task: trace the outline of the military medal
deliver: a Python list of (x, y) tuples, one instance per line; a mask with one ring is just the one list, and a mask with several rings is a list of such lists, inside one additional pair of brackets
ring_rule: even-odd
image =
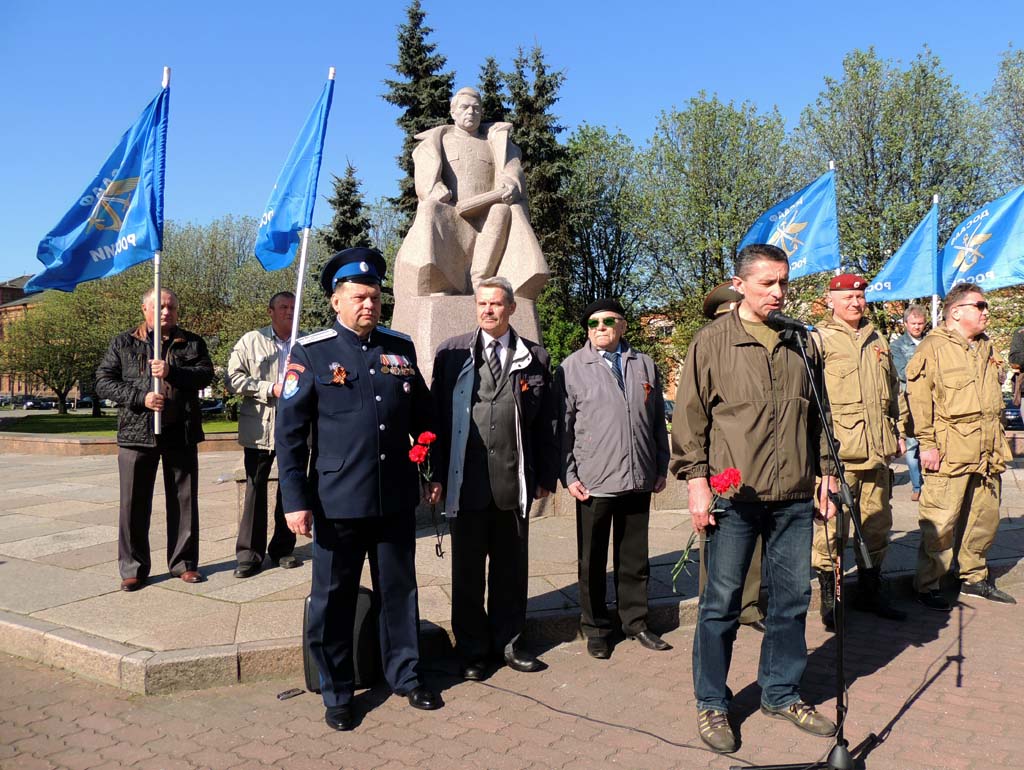
[(348, 374), (344, 367), (340, 363), (334, 362), (330, 364), (332, 378), (331, 379), (332, 384), (344, 385), (346, 382)]

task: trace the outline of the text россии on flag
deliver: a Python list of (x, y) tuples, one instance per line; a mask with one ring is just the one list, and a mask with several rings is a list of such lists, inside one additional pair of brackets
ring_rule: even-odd
[(954, 284), (967, 281), (987, 290), (1016, 285), (1024, 283), (1024, 186), (1020, 186), (1001, 198), (986, 205), (955, 228), (942, 254), (942, 280), (943, 296)]
[(293, 261), (302, 231), (311, 226), (318, 177), (321, 164), (327, 121), (332, 99), (334, 80), (329, 79), (306, 121), (290, 153), (273, 189), (259, 225), (254, 252), (262, 266), (269, 271), (287, 267)]
[(154, 252), (162, 248), (164, 204), (164, 179), (169, 98), (169, 87), (165, 87), (121, 138), (94, 179), (57, 225), (40, 242), (36, 256), (44, 266), (44, 270), (31, 279), (24, 289), (30, 292), (51, 289), (70, 291), (79, 283), (114, 275), (136, 264), (153, 258)]
[(865, 297), (868, 302), (911, 299), (941, 293), (936, 283), (938, 250), (938, 206), (934, 203), (926, 215), (899, 249), (886, 263), (865, 291)]
[(830, 170), (806, 187), (765, 212), (750, 229), (739, 244), (740, 249), (750, 244), (765, 243), (779, 247), (786, 253), (790, 263), (790, 280), (815, 273), (839, 268), (840, 260), (836, 205), (835, 172)]

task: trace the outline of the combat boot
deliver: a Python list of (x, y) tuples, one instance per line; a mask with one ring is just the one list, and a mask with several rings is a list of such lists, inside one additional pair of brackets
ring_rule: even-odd
[(882, 585), (880, 568), (874, 567), (870, 569), (858, 568), (858, 587), (853, 602), (854, 608), (861, 611), (874, 614), (885, 619), (900, 621), (906, 620), (907, 614), (891, 605)]
[(835, 631), (835, 626), (834, 614), (835, 608), (836, 585), (834, 572), (817, 571), (817, 576), (820, 588), (820, 612), (821, 620), (826, 630)]

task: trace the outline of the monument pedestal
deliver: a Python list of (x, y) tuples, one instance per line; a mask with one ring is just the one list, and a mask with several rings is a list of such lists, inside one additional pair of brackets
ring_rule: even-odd
[[(477, 328), (476, 302), (474, 295), (447, 295), (407, 296), (397, 297), (391, 328), (408, 335), (413, 339), (421, 372), (429, 386), (431, 377), (434, 353), (439, 344), (450, 337), (471, 332)], [(541, 339), (538, 315), (534, 300), (516, 297), (516, 310), (511, 319), (511, 325), (519, 335), (539, 343)]]

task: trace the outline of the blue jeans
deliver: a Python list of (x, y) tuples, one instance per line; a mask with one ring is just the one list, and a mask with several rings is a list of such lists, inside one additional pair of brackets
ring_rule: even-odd
[(718, 503), (717, 525), (708, 529), (704, 553), (707, 563), (708, 579), (700, 604), (693, 651), (693, 674), (697, 708), (727, 711), (732, 696), (727, 680), (738, 623), (744, 579), (758, 535), (764, 539), (763, 563), (769, 598), (760, 658), (758, 682), (762, 690), (761, 703), (772, 708), (784, 708), (799, 700), (798, 687), (806, 666), (805, 624), (810, 597), (810, 554), (812, 539), (812, 503), (811, 499), (773, 503), (741, 502), (721, 499)]
[(905, 440), (906, 448), (905, 459), (907, 464), (913, 491), (920, 492), (922, 487), (922, 475), (920, 461), (920, 456), (919, 441), (915, 438), (906, 436)]

